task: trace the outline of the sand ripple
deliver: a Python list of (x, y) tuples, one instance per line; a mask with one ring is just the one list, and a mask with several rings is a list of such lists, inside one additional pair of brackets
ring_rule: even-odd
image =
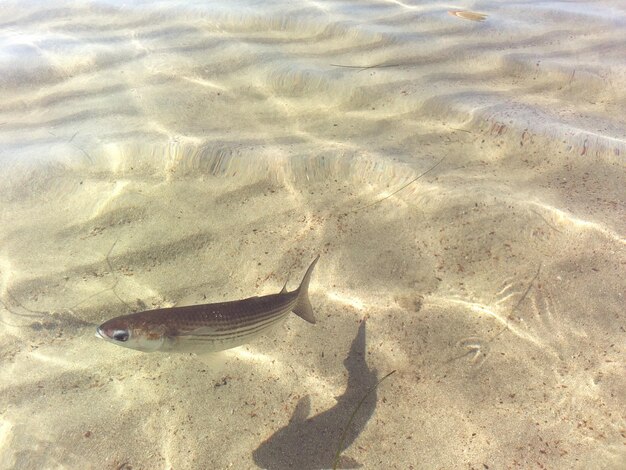
[[(4, 468), (241, 468), (302, 466), (296, 436), (306, 436), (312, 469), (328, 465), (336, 429), (316, 438), (322, 428), (340, 426), (374, 379), (396, 369), (351, 432), (343, 463), (366, 468), (617, 468), (624, 459), (624, 321), (626, 97), (625, 16), (622, 2), (488, 2), (473, 6), (401, 1), (247, 2), (111, 2), (75, 3), (3, 2), (0, 23), (0, 459)], [(291, 274), (290, 286), (317, 253), (322, 253), (310, 290), (319, 321), (314, 327), (293, 316), (274, 335), (208, 363), (197, 357), (148, 355), (113, 347), (93, 337), (95, 325), (111, 316), (188, 301), (219, 301), (278, 291)], [(367, 340), (354, 337), (367, 316)]]

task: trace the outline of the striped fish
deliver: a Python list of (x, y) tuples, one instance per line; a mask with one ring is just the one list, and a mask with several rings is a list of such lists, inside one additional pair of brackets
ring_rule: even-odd
[(310, 323), (316, 323), (308, 295), (308, 288), (312, 272), (319, 258), (319, 255), (309, 266), (299, 287), (290, 293), (285, 287), (277, 294), (247, 298), (242, 300), (150, 310), (117, 317), (107, 321), (97, 328), (96, 336), (117, 345), (146, 352), (161, 351), (183, 352), (188, 351), (213, 352), (232, 348), (247, 343), (266, 332), (292, 312)]

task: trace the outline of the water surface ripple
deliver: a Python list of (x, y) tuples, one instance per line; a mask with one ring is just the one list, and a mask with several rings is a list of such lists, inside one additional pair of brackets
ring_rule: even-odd
[[(626, 229), (624, 156), (626, 152), (626, 11), (622, 0), (481, 2), (349, 1), (236, 2), (3, 1), (0, 16), (0, 468), (62, 469), (328, 468), (353, 407), (386, 372), (397, 370), (364, 404), (347, 435), (340, 463), (347, 468), (620, 468), (626, 460), (624, 376)], [(94, 326), (118, 314), (183, 304), (229, 300), (278, 292), (288, 278), (290, 288), (317, 253), (322, 254), (309, 290), (319, 323), (310, 325), (293, 315), (270, 336), (212, 359), (186, 355), (145, 354), (116, 347), (94, 338)]]

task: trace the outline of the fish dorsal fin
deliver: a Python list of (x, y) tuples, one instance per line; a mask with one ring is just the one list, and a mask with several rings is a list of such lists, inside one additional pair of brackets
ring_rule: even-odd
[(284, 285), (281, 291), (280, 290), (280, 294), (284, 294), (288, 292), (287, 290), (288, 278)]

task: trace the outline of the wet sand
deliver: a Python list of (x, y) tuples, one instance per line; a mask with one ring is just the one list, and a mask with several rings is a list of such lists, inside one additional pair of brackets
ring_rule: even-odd
[[(626, 82), (625, 8), (618, 2), (466, 2), (459, 4), (395, 2), (189, 5), (147, 2), (141, 5), (5, 2), (0, 17), (0, 387), (0, 468), (186, 469), (211, 468), (330, 469), (344, 427), (361, 398), (386, 373), (397, 370), (362, 403), (342, 446), (341, 467), (416, 469), (620, 468), (626, 460), (625, 292)], [(289, 277), (292, 289), (315, 255), (322, 254), (311, 282), (310, 296), (318, 321), (314, 326), (293, 315), (270, 336), (214, 357), (139, 353), (94, 338), (95, 326), (114, 316), (157, 307), (228, 300), (278, 292)]]

